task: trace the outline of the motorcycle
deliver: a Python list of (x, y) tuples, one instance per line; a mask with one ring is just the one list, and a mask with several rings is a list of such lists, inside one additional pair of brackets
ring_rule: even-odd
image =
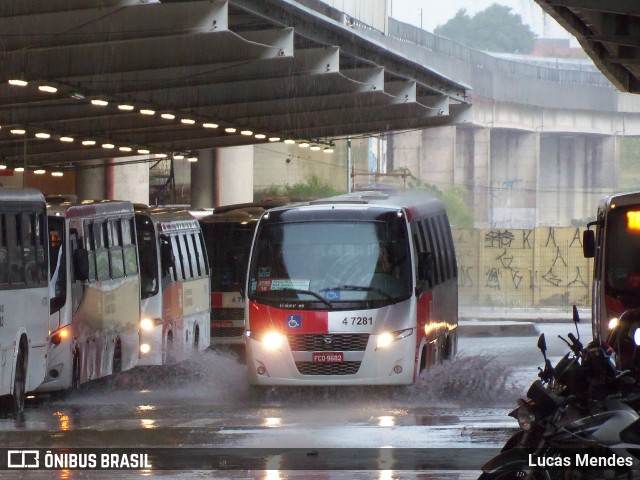
[[(573, 318), (578, 336), (568, 333), (568, 340), (559, 336), (569, 347), (569, 352), (562, 357), (554, 367), (546, 355), (547, 348), (544, 333), (537, 340), (544, 359), (544, 368), (539, 368), (538, 379), (533, 382), (527, 392), (527, 399), (518, 399), (516, 408), (508, 414), (517, 420), (520, 428), (506, 443), (499, 454), (484, 464), (479, 480), (538, 479), (552, 480), (559, 479), (619, 479), (640, 478), (640, 416), (633, 406), (640, 402), (640, 388), (630, 370), (621, 370), (615, 367), (613, 351), (597, 337), (585, 347), (580, 341), (578, 328), (579, 316), (574, 305)], [(640, 332), (637, 336), (640, 344)]]

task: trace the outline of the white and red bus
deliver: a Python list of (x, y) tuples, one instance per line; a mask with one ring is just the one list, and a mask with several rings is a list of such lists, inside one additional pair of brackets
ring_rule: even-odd
[(211, 346), (230, 346), (243, 350), (245, 343), (244, 297), (243, 292), (245, 286), (248, 260), (256, 225), (260, 217), (268, 208), (281, 205), (281, 203), (257, 203), (251, 203), (230, 205), (216, 208), (213, 214), (199, 218), (205, 240), (211, 272)]
[(454, 247), (447, 215), (441, 201), (423, 194), (398, 194), (373, 191), (353, 193), (316, 201), (270, 209), (259, 220), (252, 247), (246, 289), (246, 352), (250, 385), (397, 385), (416, 383), (422, 370), (455, 354), (457, 349), (458, 303), (457, 270)]
[(186, 209), (135, 205), (136, 228), (140, 261), (141, 287), (140, 356), (138, 365), (161, 365), (184, 360), (196, 352), (202, 351), (209, 347), (210, 341), (209, 312), (209, 268), (201, 230), (198, 222)]
[(140, 281), (133, 206), (130, 201), (103, 201), (63, 202), (47, 207), (48, 219), (51, 305), (49, 324), (50, 332), (46, 365), (46, 377), (37, 392), (54, 392), (77, 388), (80, 384), (135, 367), (138, 362), (140, 310)]
[(49, 311), (48, 256), (46, 230), (47, 223), (45, 197), (36, 189), (22, 189), (5, 187), (0, 190), (0, 411), (18, 416), (23, 411), (26, 393), (35, 390), (43, 381), (45, 374)]
[(592, 292), (592, 310), (593, 334), (607, 338), (609, 330), (613, 329), (621, 315), (627, 310), (640, 308), (640, 192), (610, 194), (601, 200), (598, 207), (596, 220), (587, 225), (588, 229), (583, 233), (583, 246), (585, 258), (594, 258)]

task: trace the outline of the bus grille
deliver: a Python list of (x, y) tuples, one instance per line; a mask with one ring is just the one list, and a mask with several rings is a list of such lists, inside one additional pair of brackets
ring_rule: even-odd
[(364, 351), (367, 345), (369, 334), (301, 334), (299, 335), (288, 335), (288, 341), (292, 351)]
[(244, 320), (244, 308), (212, 308), (210, 317), (212, 321), (225, 320)]
[(305, 375), (352, 375), (358, 372), (361, 362), (357, 361), (347, 361), (349, 362), (330, 363), (296, 362), (296, 366), (300, 374)]
[(211, 337), (237, 337), (242, 336), (245, 330), (244, 327), (231, 327), (215, 328), (211, 327)]

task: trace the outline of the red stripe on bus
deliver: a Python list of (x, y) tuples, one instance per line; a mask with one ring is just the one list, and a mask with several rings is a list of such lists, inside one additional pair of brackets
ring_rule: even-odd
[(222, 300), (223, 294), (220, 292), (211, 292), (211, 307), (214, 308), (221, 308), (222, 306)]

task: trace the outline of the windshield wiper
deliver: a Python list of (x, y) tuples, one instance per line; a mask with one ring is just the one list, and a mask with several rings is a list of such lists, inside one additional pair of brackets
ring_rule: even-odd
[(381, 295), (387, 299), (392, 300), (393, 298), (392, 296), (376, 287), (365, 286), (351, 285), (342, 285), (340, 286), (332, 287), (328, 288), (324, 288), (320, 290), (322, 292), (334, 290), (340, 290), (363, 291), (370, 291), (375, 292)]
[(312, 296), (324, 303), (327, 307), (331, 308), (334, 306), (330, 302), (315, 292), (308, 290), (292, 288), (284, 288), (280, 289), (258, 292), (254, 292), (254, 296), (257, 293), (262, 294), (276, 292), (296, 293), (307, 294)]

